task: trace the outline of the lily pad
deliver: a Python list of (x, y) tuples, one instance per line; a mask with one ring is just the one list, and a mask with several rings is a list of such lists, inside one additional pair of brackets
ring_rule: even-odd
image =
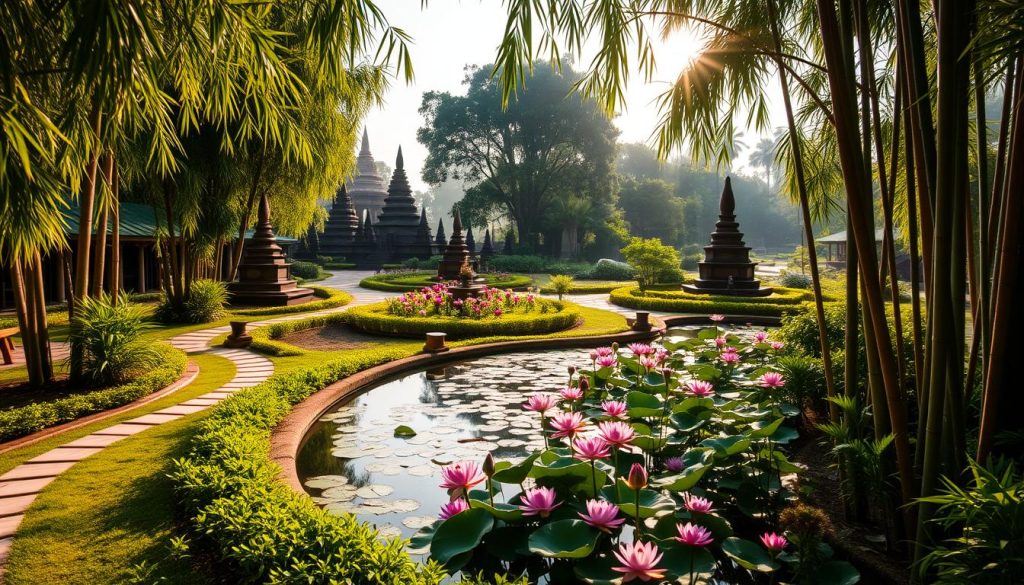
[[(747, 569), (762, 572), (770, 572), (780, 568), (778, 564), (763, 547), (751, 541), (735, 537), (729, 537), (722, 542), (722, 551), (739, 565)], [(836, 583), (831, 579), (820, 581), (826, 583)], [(820, 573), (817, 578), (821, 579)]]
[(544, 525), (529, 536), (529, 549), (532, 553), (551, 558), (583, 558), (592, 553), (601, 533), (580, 520), (559, 520)]
[(455, 515), (442, 522), (435, 530), (430, 546), (430, 557), (444, 565), (450, 570), (455, 570), (462, 567), (469, 558), (463, 555), (470, 552), (479, 545), (484, 536), (493, 528), (494, 518), (484, 509), (470, 509)]

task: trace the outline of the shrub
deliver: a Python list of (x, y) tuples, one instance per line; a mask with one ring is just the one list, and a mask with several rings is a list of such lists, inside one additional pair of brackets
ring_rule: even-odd
[[(777, 334), (780, 339), (786, 343), (788, 348), (797, 350), (809, 356), (821, 358), (820, 339), (817, 323), (816, 312), (813, 306), (809, 306), (807, 310), (795, 312), (783, 318), (781, 327)], [(827, 336), (830, 347), (836, 350), (841, 349), (845, 342), (845, 319), (846, 313), (845, 306), (841, 303), (830, 303), (825, 305), (825, 319)]]
[(301, 355), (305, 352), (296, 346), (278, 340), (294, 332), (321, 327), (347, 323), (346, 313), (338, 313), (325, 315), (316, 315), (300, 319), (287, 320), (269, 324), (255, 329), (250, 332), (252, 339), (249, 349), (256, 352), (279, 357)]
[(681, 262), (678, 253), (675, 248), (665, 245), (657, 238), (646, 239), (635, 237), (621, 251), (626, 260), (636, 271), (635, 276), (641, 291), (657, 283), (660, 275), (669, 271), (680, 269)]
[(169, 385), (181, 376), (187, 363), (186, 355), (181, 351), (160, 343), (152, 349), (159, 355), (154, 366), (127, 383), (51, 401), (32, 404), (21, 407), (0, 411), (0, 441), (7, 441), (20, 437), (91, 414), (130, 403)]
[[(576, 280), (573, 284), (569, 292), (571, 294), (607, 294), (615, 289), (631, 285), (631, 282), (617, 281), (606, 281)], [(550, 283), (540, 288), (540, 292), (546, 294), (556, 294)]]
[(694, 271), (699, 268), (699, 264), (704, 258), (703, 254), (698, 252), (694, 253), (687, 253), (682, 255), (681, 265), (683, 269)]
[(301, 278), (305, 280), (324, 278), (326, 275), (323, 270), (318, 264), (312, 262), (296, 261), (291, 264), (290, 270), (292, 276)]
[(356, 264), (354, 263), (334, 262), (324, 264), (324, 268), (328, 270), (347, 270), (356, 268)]
[(540, 256), (528, 255), (498, 255), (489, 259), (490, 268), (505, 272), (526, 273), (543, 273), (549, 264), (549, 259)]
[(768, 297), (743, 297), (693, 294), (678, 290), (666, 290), (650, 289), (643, 291), (635, 286), (614, 289), (609, 296), (610, 302), (616, 305), (639, 310), (649, 310), (679, 313), (722, 313), (738, 315), (763, 316), (777, 317), (785, 314), (802, 312), (806, 303), (805, 296), (801, 291), (793, 291), (785, 289), (776, 289), (776, 293)]
[(623, 280), (632, 280), (635, 276), (635, 271), (628, 263), (616, 261), (611, 259), (603, 258), (596, 263), (591, 273), (592, 279)]
[(685, 280), (685, 274), (680, 266), (674, 266), (670, 267), (667, 267), (657, 273), (656, 278), (656, 284), (682, 284)]
[(314, 297), (321, 299), (297, 305), (232, 310), (233, 315), (246, 316), (259, 316), (278, 315), (303, 312), (310, 312), (343, 306), (352, 301), (352, 295), (342, 290), (319, 286), (309, 286), (313, 291)]
[(582, 262), (550, 262), (545, 269), (545, 272), (550, 275), (567, 275), (575, 278), (584, 279), (592, 278), (593, 274), (593, 266), (588, 263)]
[(207, 279), (200, 279), (192, 282), (189, 294), (179, 309), (166, 294), (164, 296), (156, 310), (155, 314), (158, 320), (165, 323), (206, 323), (214, 321), (222, 317), (225, 313), (224, 306), (228, 298), (228, 292), (225, 284), (219, 281)]
[(86, 297), (80, 300), (68, 340), (72, 347), (73, 369), (81, 371), (86, 380), (94, 384), (106, 386), (125, 382), (137, 373), (155, 366), (160, 356), (150, 347), (139, 342), (139, 336), (144, 326), (142, 315), (130, 301), (127, 294), (121, 293), (115, 297), (102, 293), (96, 297)]
[(443, 256), (437, 255), (426, 259), (410, 258), (403, 261), (400, 266), (406, 269), (421, 270), (436, 270)]
[(802, 274), (792, 273), (788, 273), (788, 272), (779, 277), (778, 282), (780, 285), (788, 288), (805, 289), (810, 289), (812, 283), (810, 277)]
[(777, 365), (786, 380), (784, 390), (789, 402), (799, 407), (801, 411), (808, 410), (821, 413), (825, 400), (825, 382), (824, 373), (820, 364), (817, 360), (801, 355), (787, 355), (779, 358)]
[(334, 263), (335, 259), (331, 256), (317, 255), (315, 260), (318, 265), (324, 266), (329, 264)]
[(558, 297), (559, 300), (562, 300), (563, 296), (567, 294), (572, 290), (574, 283), (573, 277), (565, 275), (553, 275), (550, 280), (550, 286), (553, 291)]
[(422, 337), (426, 332), (443, 331), (452, 339), (492, 336), (517, 336), (538, 334), (564, 330), (577, 324), (581, 317), (575, 306), (564, 302), (536, 299), (536, 310), (526, 313), (515, 313), (503, 315), (499, 318), (468, 319), (454, 316), (401, 316), (390, 314), (386, 302), (352, 308), (345, 313), (351, 326), (368, 333), (408, 337)]

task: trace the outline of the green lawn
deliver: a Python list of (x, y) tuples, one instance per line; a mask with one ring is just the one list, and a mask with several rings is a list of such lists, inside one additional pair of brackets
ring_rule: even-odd
[[(200, 584), (210, 582), (209, 577), (194, 570), (192, 561), (179, 559), (169, 554), (167, 543), (177, 531), (176, 503), (167, 477), (173, 459), (185, 455), (197, 420), (208, 415), (206, 411), (165, 424), (118, 442), (73, 467), (48, 486), (34, 502), (18, 530), (8, 562), (6, 580), (8, 584), (60, 583), (74, 584), (123, 583), (132, 581), (134, 568), (142, 562), (154, 569), (140, 581), (149, 582)], [(183, 401), (218, 388), (234, 376), (235, 368), (230, 361), (216, 356), (201, 355), (192, 357), (200, 364), (201, 377), (191, 385), (144, 408), (0, 457), (0, 469), (6, 470), (30, 457), (102, 427)]]

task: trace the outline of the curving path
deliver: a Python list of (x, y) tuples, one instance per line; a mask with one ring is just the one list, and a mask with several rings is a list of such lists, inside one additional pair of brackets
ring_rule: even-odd
[[(112, 425), (60, 446), (31, 459), (0, 476), (0, 580), (3, 574), (4, 565), (16, 531), (22, 520), (25, 512), (42, 490), (64, 472), (80, 461), (99, 452), (111, 444), (151, 428), (209, 408), (241, 389), (257, 385), (275, 372), (273, 362), (259, 354), (243, 349), (230, 349), (208, 346), (211, 340), (230, 331), (230, 326), (220, 326), (183, 334), (169, 339), (170, 344), (188, 353), (202, 353), (223, 357), (233, 362), (237, 373), (231, 381), (214, 391), (163, 409)], [(388, 296), (387, 293), (358, 288), (359, 281), (372, 273), (352, 271), (333, 275), (319, 284), (345, 290), (354, 296), (353, 301), (345, 306), (320, 311), (292, 314), (251, 323), (255, 327), (277, 322), (304, 318), (313, 315), (342, 311), (355, 305), (376, 302)]]

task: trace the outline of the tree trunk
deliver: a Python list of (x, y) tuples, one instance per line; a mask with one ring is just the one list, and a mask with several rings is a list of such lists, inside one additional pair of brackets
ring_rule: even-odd
[(33, 283), (31, 289), (34, 296), (33, 303), (35, 307), (34, 331), (35, 341), (39, 358), (39, 364), (45, 383), (51, 382), (53, 378), (52, 356), (50, 348), (44, 288), (42, 259), (41, 255), (37, 249), (29, 263), (30, 269), (28, 273)]
[(264, 156), (261, 154), (257, 163), (256, 170), (246, 202), (245, 207), (242, 212), (239, 225), (238, 238), (235, 243), (231, 261), (230, 269), (226, 280), (231, 283), (235, 279), (244, 249), (245, 232), (247, 231), (253, 208), (255, 204), (264, 165)]
[(108, 153), (102, 158), (102, 171), (104, 183), (106, 187), (106, 196), (101, 198), (99, 215), (97, 221), (96, 236), (94, 244), (92, 268), (92, 275), (91, 296), (98, 296), (103, 290), (107, 235), (111, 201), (112, 183), (112, 156)]
[(116, 305), (121, 287), (121, 264), (120, 219), (120, 203), (119, 194), (120, 183), (116, 160), (111, 154), (112, 164), (112, 187), (110, 207), (111, 213), (111, 253), (109, 271), (108, 289), (111, 295), (111, 302)]
[(36, 387), (42, 386), (45, 382), (41, 361), (34, 335), (35, 330), (34, 323), (35, 311), (31, 304), (31, 300), (27, 290), (26, 283), (21, 261), (13, 257), (11, 264), (12, 289), (17, 317), (21, 334), (23, 350), (25, 356), (26, 368), (30, 385)]

